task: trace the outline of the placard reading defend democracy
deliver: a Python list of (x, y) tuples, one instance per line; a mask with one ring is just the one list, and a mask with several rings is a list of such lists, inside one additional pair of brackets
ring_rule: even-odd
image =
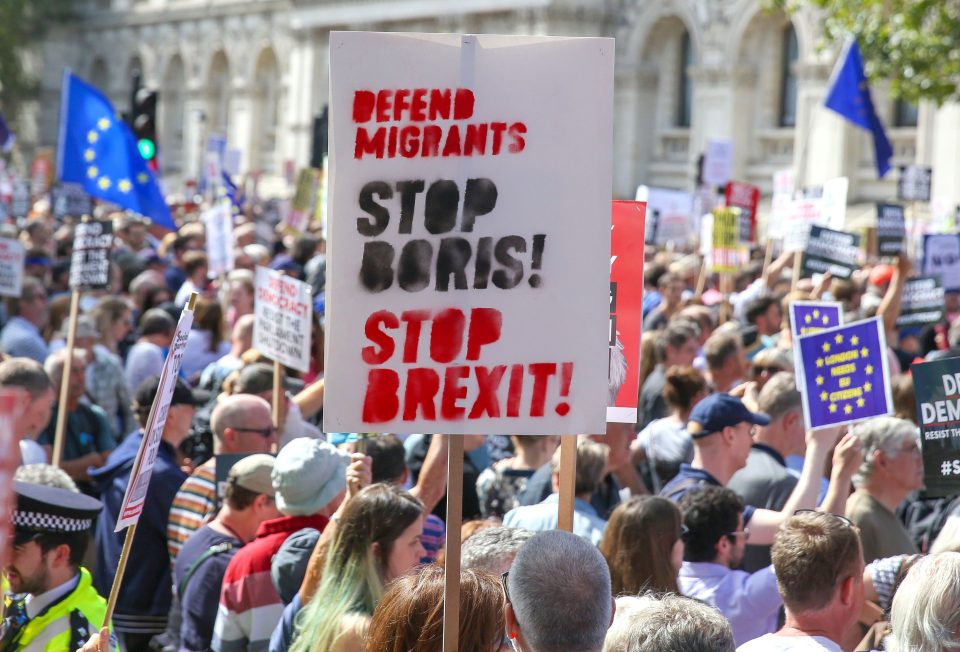
[(940, 322), (944, 318), (945, 302), (945, 292), (938, 277), (917, 277), (906, 280), (901, 301), (901, 309), (896, 321), (897, 328), (901, 328), (923, 326)]
[(303, 372), (309, 371), (311, 353), (312, 311), (311, 290), (309, 285), (286, 275), (282, 272), (262, 267), (256, 267), (256, 293), (253, 347), (273, 360)]
[(614, 201), (612, 211), (610, 272), (610, 316), (608, 369), (610, 394), (607, 410), (607, 422), (637, 423), (637, 398), (639, 391), (642, 313), (645, 211), (644, 202)]
[(330, 35), (331, 127), (331, 190), (325, 431), (524, 434), (604, 432), (607, 401), (613, 64), (613, 39), (483, 35), (336, 33)]
[(911, 367), (918, 418), (920, 424), (926, 495), (930, 497), (954, 496), (960, 493), (960, 358), (949, 358), (941, 360), (917, 364)]
[(25, 250), (22, 244), (16, 239), (0, 238), (0, 296), (10, 296), (17, 297), (21, 296), (25, 257)]
[(811, 225), (810, 234), (803, 257), (801, 276), (808, 277), (816, 273), (822, 274), (829, 271), (835, 278), (848, 279), (856, 268), (860, 236), (840, 231), (836, 231), (819, 225)]
[(881, 319), (874, 318), (800, 337), (794, 345), (799, 348), (796, 358), (801, 361), (803, 381), (802, 391), (805, 421), (809, 429), (814, 429), (854, 422), (871, 417), (891, 414), (893, 409), (886, 355), (886, 343)]
[(75, 225), (73, 248), (70, 267), (69, 286), (73, 290), (107, 289), (110, 285), (110, 256), (113, 243), (113, 226), (111, 220), (81, 222)]

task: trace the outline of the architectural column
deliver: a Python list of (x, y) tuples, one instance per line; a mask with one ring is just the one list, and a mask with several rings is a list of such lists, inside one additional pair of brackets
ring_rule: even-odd
[(241, 153), (240, 168), (239, 172), (243, 174), (249, 171), (253, 154), (253, 145), (252, 130), (261, 126), (253, 124), (253, 111), (250, 81), (246, 79), (241, 80), (237, 79), (231, 89), (229, 111), (227, 145), (227, 149), (239, 149)]
[(850, 180), (849, 198), (856, 196), (856, 175), (852, 174), (855, 164), (856, 135), (847, 121), (823, 105), (828, 89), (830, 66), (822, 63), (802, 63), (797, 66), (798, 87), (797, 94), (797, 125), (794, 152), (797, 188), (818, 185), (831, 178), (847, 176)]
[(202, 165), (203, 145), (202, 141), (205, 133), (207, 95), (202, 86), (192, 84), (186, 92), (183, 114), (183, 129), (184, 133), (181, 166), (183, 179), (198, 179)]
[(960, 186), (955, 182), (960, 174), (960, 103), (947, 103), (937, 110), (931, 129), (936, 133), (929, 162), (933, 168), (933, 175), (931, 197), (944, 200), (948, 206), (954, 206), (960, 203)]
[(735, 104), (737, 100), (737, 90), (735, 82), (738, 76), (737, 70), (731, 67), (718, 65), (697, 65), (688, 70), (693, 83), (693, 112), (688, 152), (690, 169), (694, 170), (699, 155), (703, 153), (709, 140), (732, 140), (734, 144), (733, 178), (743, 178), (746, 167), (746, 145), (741, 138), (736, 137), (742, 132), (736, 129), (736, 119)]
[(638, 66), (618, 66), (615, 83), (614, 110), (613, 120), (614, 124), (613, 154), (615, 163), (613, 173), (613, 195), (618, 198), (632, 199), (635, 195), (638, 176), (637, 174), (639, 149), (637, 141), (639, 102), (638, 75)]
[[(326, 38), (309, 29), (302, 29), (293, 33), (291, 53), (288, 64), (281, 72), (283, 82), (281, 86), (281, 105), (285, 108), (278, 117), (278, 150), (280, 159), (277, 166), (277, 171), (282, 172), (285, 160), (293, 160), (298, 168), (309, 164), (312, 141), (315, 83), (315, 69), (317, 57), (317, 48), (326, 46)], [(326, 96), (326, 89), (322, 89), (322, 94)]]

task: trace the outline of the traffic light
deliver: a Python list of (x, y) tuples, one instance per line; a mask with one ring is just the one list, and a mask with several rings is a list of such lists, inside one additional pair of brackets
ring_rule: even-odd
[(311, 154), (310, 167), (317, 169), (323, 169), (323, 159), (328, 151), (328, 108), (325, 104), (321, 113), (314, 117), (313, 128), (313, 134)]
[(158, 95), (157, 91), (153, 91), (146, 88), (141, 88), (136, 91), (134, 100), (132, 126), (137, 142), (137, 146), (141, 155), (148, 163), (154, 161), (157, 155), (156, 128), (156, 119)]

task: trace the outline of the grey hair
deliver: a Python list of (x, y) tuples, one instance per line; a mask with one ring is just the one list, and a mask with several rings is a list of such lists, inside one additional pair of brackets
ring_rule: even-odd
[(30, 394), (31, 400), (35, 400), (54, 387), (53, 386), (42, 365), (32, 359), (16, 357), (7, 359), (0, 364), (0, 387), (19, 387)]
[(946, 519), (945, 523), (936, 538), (930, 546), (929, 550), (929, 554), (934, 554), (944, 552), (960, 552), (960, 516), (952, 515)]
[(470, 536), (461, 546), (461, 562), (464, 570), (481, 570), (497, 575), (507, 569), (522, 545), (533, 536), (533, 532), (525, 529), (502, 527), (484, 528)]
[(602, 646), (612, 615), (611, 581), (607, 563), (597, 548), (588, 541), (574, 534), (556, 530), (535, 533), (519, 550), (508, 577), (508, 593), (520, 629), (532, 652), (564, 652), (598, 650)]
[(854, 434), (859, 438), (862, 448), (863, 460), (853, 480), (855, 486), (860, 487), (870, 478), (874, 470), (876, 452), (882, 450), (889, 455), (895, 454), (902, 445), (910, 439), (917, 440), (919, 436), (919, 431), (916, 425), (911, 421), (895, 417), (881, 416), (863, 422), (854, 426), (850, 432)]
[(619, 392), (621, 387), (626, 380), (627, 370), (627, 362), (623, 352), (623, 345), (617, 333), (615, 345), (609, 347), (608, 362), (608, 405), (613, 405)]
[(792, 373), (780, 372), (775, 374), (768, 380), (759, 394), (758, 399), (759, 411), (770, 416), (772, 420), (777, 420), (793, 410), (802, 410), (802, 398), (796, 384), (796, 376)]
[[(603, 477), (609, 453), (609, 446), (596, 442), (585, 436), (579, 436), (577, 442), (576, 456), (575, 495), (591, 494), (596, 491)], [(551, 473), (558, 473), (560, 468), (561, 447), (557, 447), (551, 460)]]
[(912, 566), (893, 598), (891, 616), (892, 633), (886, 640), (886, 649), (892, 652), (940, 652), (960, 649), (960, 556), (958, 552), (946, 552), (927, 556)]
[(251, 411), (257, 408), (265, 409), (270, 413), (270, 404), (259, 396), (247, 394), (234, 394), (221, 397), (212, 411), (210, 419), (210, 427), (216, 438), (220, 441), (227, 427), (234, 428), (240, 426), (248, 420)]
[(625, 596), (617, 598), (615, 617), (604, 642), (603, 652), (735, 652), (736, 647), (730, 623), (715, 608), (695, 600), (674, 594), (666, 594), (659, 598), (651, 593), (639, 597)]
[[(43, 367), (52, 384), (56, 391), (58, 391), (62, 380), (63, 371), (66, 361), (68, 353), (68, 348), (62, 348), (51, 354), (46, 358)], [(73, 358), (72, 365), (78, 365), (86, 366), (87, 352), (85, 349), (73, 349)]]
[(79, 489), (72, 478), (62, 469), (54, 465), (40, 463), (21, 466), (16, 469), (14, 476), (15, 481), (47, 486), (67, 490), (79, 494)]

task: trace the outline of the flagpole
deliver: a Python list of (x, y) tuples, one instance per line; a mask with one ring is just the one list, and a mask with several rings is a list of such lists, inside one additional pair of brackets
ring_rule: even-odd
[(63, 70), (61, 96), (60, 118), (56, 167), (57, 167), (56, 175), (58, 179), (62, 181), (63, 165), (63, 161), (66, 137), (66, 128), (69, 102), (70, 78), (73, 75), (68, 67)]
[(70, 310), (68, 324), (68, 333), (66, 347), (67, 354), (61, 372), (61, 382), (59, 392), (58, 414), (56, 423), (51, 462), (53, 466), (60, 466), (62, 461), (66, 427), (69, 416), (67, 406), (69, 394), (70, 376), (72, 371), (79, 306), (80, 293), (79, 289), (74, 289), (71, 294)]

